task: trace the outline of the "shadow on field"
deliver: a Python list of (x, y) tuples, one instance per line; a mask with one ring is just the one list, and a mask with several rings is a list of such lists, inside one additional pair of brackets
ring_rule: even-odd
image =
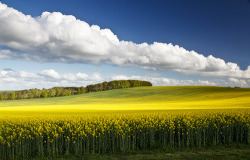
[(36, 158), (33, 160), (41, 160), (39, 159), (48, 160), (55, 160), (53, 159), (60, 160), (183, 160), (181, 159), (190, 160), (245, 160), (250, 159), (250, 145), (236, 144), (232, 145), (226, 146), (213, 147), (196, 149), (177, 150), (179, 151), (173, 149), (161, 150), (148, 150), (135, 152), (125, 153), (116, 154), (94, 155), (85, 155), (81, 156), (69, 155), (65, 156)]

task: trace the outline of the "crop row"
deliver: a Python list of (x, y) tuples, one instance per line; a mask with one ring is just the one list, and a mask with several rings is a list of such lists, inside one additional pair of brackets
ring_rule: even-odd
[(3, 159), (24, 157), (28, 158), (38, 156), (42, 157), (46, 155), (52, 156), (68, 154), (96, 154), (115, 153), (133, 151), (148, 149), (173, 147), (176, 148), (189, 148), (207, 146), (215, 146), (220, 144), (243, 143), (250, 143), (250, 127), (249, 125), (250, 119), (248, 110), (233, 112), (227, 111), (187, 112), (170, 113), (168, 112), (158, 112), (128, 113), (124, 114), (120, 113), (98, 114), (86, 114), (74, 116), (59, 117), (52, 114), (46, 118), (33, 116), (33, 117), (14, 118), (0, 119), (0, 155)]

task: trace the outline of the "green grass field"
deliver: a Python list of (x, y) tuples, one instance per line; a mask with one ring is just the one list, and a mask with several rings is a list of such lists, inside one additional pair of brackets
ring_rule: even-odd
[(24, 100), (2, 101), (0, 103), (0, 110), (45, 110), (43, 111), (52, 110), (121, 110), (157, 110), (180, 109), (212, 109), (235, 108), (250, 108), (250, 88), (237, 88), (221, 87), (187, 86), (174, 86), (172, 87), (145, 87), (121, 89), (84, 94), (82, 95), (69, 96), (56, 98), (38, 99)]

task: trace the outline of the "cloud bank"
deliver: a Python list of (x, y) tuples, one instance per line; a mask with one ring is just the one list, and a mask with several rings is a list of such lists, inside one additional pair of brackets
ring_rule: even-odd
[(35, 88), (49, 88), (57, 86), (64, 86), (62, 87), (71, 86), (85, 86), (89, 84), (93, 84), (102, 82), (103, 80), (100, 74), (98, 73), (94, 73), (89, 75), (84, 73), (79, 73), (81, 72), (74, 74), (70, 73), (66, 74), (60, 74), (54, 70), (53, 69), (45, 70), (42, 71), (38, 73), (33, 73), (22, 71), (15, 71), (11, 69), (7, 68), (7, 69), (0, 70), (0, 90), (17, 90)]
[[(42, 62), (80, 63), (95, 64), (108, 64), (120, 66), (131, 66), (157, 70), (173, 70), (180, 73), (205, 76), (226, 77), (241, 79), (250, 79), (250, 65), (247, 70), (241, 70), (237, 63), (226, 62), (222, 59), (211, 56), (206, 57), (194, 51), (189, 51), (177, 45), (155, 42), (151, 44), (144, 43), (138, 44), (128, 41), (119, 40), (117, 36), (109, 29), (102, 29), (96, 25), (91, 26), (87, 23), (78, 19), (71, 15), (64, 15), (58, 12), (43, 12), (41, 16), (37, 17), (32, 17), (24, 14), (0, 2), (0, 59), (11, 59), (31, 61)], [(44, 73), (49, 77), (60, 78), (58, 74)]]
[(92, 74), (87, 74), (79, 72), (80, 73), (71, 73), (63, 74), (59, 73), (53, 69), (43, 70), (37, 73), (34, 73), (22, 71), (16, 71), (9, 68), (5, 68), (7, 69), (0, 70), (0, 90), (18, 90), (34, 88), (38, 88), (40, 89), (45, 88), (49, 88), (59, 86), (64, 86), (64, 87), (68, 86), (73, 87), (86, 86), (90, 84), (94, 84), (99, 83), (104, 81), (119, 80), (126, 80), (131, 79), (144, 80), (149, 81), (155, 86), (185, 86), (189, 85), (196, 86), (230, 86), (232, 87), (237, 86), (242, 87), (246, 87), (250, 86), (250, 80), (236, 79), (235, 78), (221, 79), (216, 81), (206, 80), (180, 80), (174, 79), (158, 76), (154, 77), (150, 76), (134, 76), (120, 75), (104, 76), (96, 72)]

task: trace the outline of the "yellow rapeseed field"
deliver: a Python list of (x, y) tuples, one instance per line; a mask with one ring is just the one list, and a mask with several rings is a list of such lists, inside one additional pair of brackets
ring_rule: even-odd
[(157, 148), (188, 148), (236, 143), (250, 143), (250, 90), (246, 89), (215, 87), (143, 87), (141, 88), (136, 88), (115, 90), (74, 96), (55, 98), (26, 100), (20, 101), (6, 101), (0, 102), (0, 154), (3, 159), (25, 158), (62, 155), (67, 154), (92, 154), (115, 153)]

